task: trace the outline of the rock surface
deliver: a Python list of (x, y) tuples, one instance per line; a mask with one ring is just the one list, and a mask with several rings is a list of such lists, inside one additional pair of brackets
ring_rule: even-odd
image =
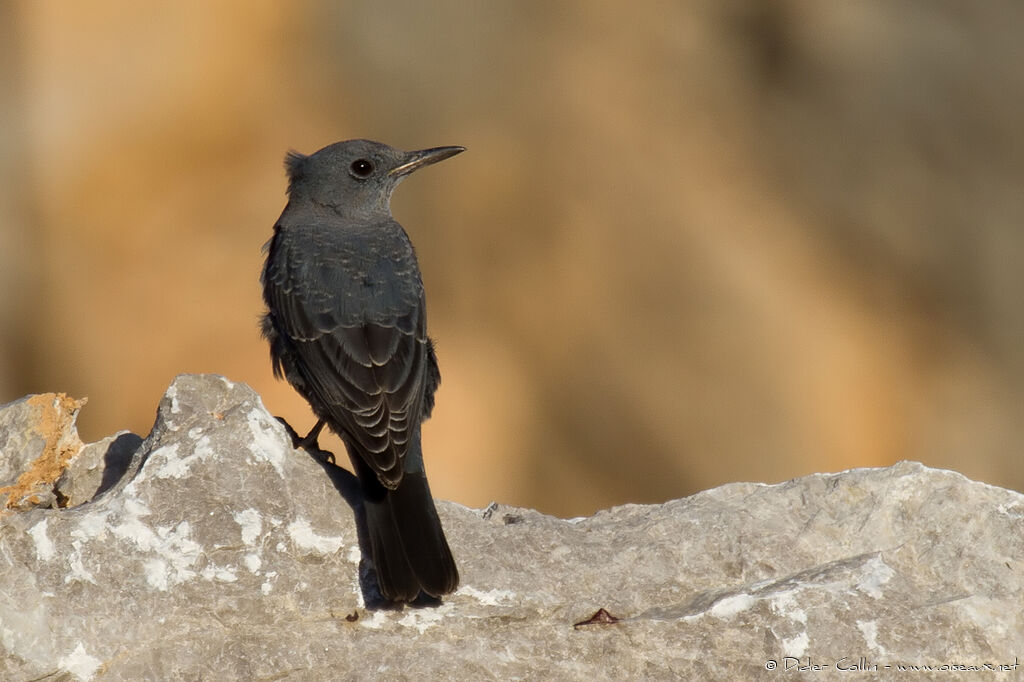
[[(349, 476), (293, 448), (286, 431), (248, 387), (214, 376), (180, 376), (163, 397), (152, 433), (142, 442), (126, 433), (95, 447), (75, 445), (73, 408), (50, 413), (56, 398), (34, 396), (0, 408), (0, 471), (16, 482), (50, 452), (64, 471), (37, 478), (36, 506), (24, 495), (0, 514), (0, 679), (136, 680), (163, 679), (761, 679), (786, 672), (810, 679), (848, 667), (864, 679), (895, 677), (899, 666), (952, 666), (940, 679), (979, 679), (965, 666), (994, 667), (993, 680), (1023, 677), (1024, 631), (1020, 605), (1024, 572), (1024, 496), (913, 463), (804, 478), (777, 485), (736, 483), (656, 506), (623, 505), (584, 519), (560, 520), (529, 510), (493, 505), (482, 512), (443, 502), (438, 507), (462, 572), (462, 587), (438, 606), (379, 609), (369, 568), (362, 565)], [(47, 413), (69, 415), (56, 435), (39, 424)]]
[(75, 427), (75, 419), (87, 400), (76, 400), (64, 394), (49, 393), (28, 396), (0, 408), (0, 509), (29, 509), (37, 507), (69, 507), (87, 502), (106, 489), (125, 473), (133, 454), (139, 449), (142, 439), (128, 432), (122, 432), (88, 445), (82, 443)]

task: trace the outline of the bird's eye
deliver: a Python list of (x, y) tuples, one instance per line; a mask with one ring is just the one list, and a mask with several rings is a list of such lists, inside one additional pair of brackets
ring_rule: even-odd
[(365, 178), (372, 174), (374, 167), (372, 163), (369, 160), (360, 158), (352, 162), (350, 167), (350, 171), (356, 178)]

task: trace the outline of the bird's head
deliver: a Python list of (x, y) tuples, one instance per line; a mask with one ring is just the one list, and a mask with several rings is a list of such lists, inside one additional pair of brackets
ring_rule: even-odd
[(409, 152), (399, 150), (382, 143), (360, 139), (334, 143), (308, 156), (292, 151), (286, 156), (285, 164), (289, 179), (289, 194), (293, 201), (307, 201), (331, 207), (342, 215), (361, 218), (390, 214), (390, 198), (395, 188), (404, 177), (419, 168), (446, 159), (465, 150), (463, 146), (447, 146)]

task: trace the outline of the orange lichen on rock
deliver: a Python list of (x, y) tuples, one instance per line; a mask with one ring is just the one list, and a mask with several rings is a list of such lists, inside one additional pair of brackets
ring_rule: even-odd
[(14, 484), (0, 488), (0, 501), (6, 496), (3, 509), (27, 509), (39, 505), (51, 490), (73, 457), (84, 447), (78, 435), (75, 423), (79, 410), (87, 403), (87, 398), (75, 399), (64, 393), (47, 393), (31, 396), (27, 403), (36, 409), (36, 421), (30, 428), (43, 438), (44, 444), (41, 454), (27, 467)]

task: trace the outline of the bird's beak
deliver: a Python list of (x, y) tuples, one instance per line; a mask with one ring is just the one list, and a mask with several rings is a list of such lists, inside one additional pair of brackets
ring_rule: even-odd
[(410, 152), (408, 152), (403, 163), (395, 168), (388, 172), (389, 176), (401, 177), (410, 173), (421, 167), (435, 163), (451, 157), (466, 150), (463, 146), (445, 146)]

